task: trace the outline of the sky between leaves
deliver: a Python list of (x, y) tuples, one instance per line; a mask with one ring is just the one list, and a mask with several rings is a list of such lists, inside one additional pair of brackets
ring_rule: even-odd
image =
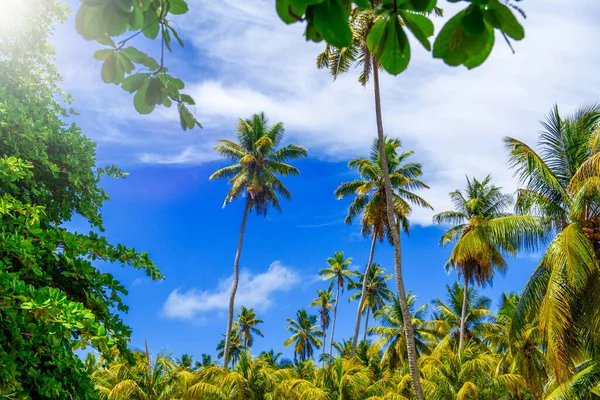
[[(346, 203), (334, 200), (332, 192), (341, 181), (354, 178), (345, 165), (350, 158), (367, 154), (375, 134), (372, 87), (362, 88), (357, 82), (358, 71), (333, 81), (326, 71), (315, 69), (315, 58), (323, 45), (303, 41), (301, 25), (285, 26), (275, 14), (273, 0), (235, 1), (188, 0), (191, 12), (177, 20), (186, 46), (167, 58), (172, 74), (184, 79), (197, 104), (195, 112), (205, 129), (182, 133), (173, 110), (159, 109), (149, 116), (137, 116), (130, 96), (119, 88), (101, 83), (100, 64), (91, 58), (96, 46), (75, 35), (73, 17), (58, 29), (55, 39), (58, 68), (65, 77), (64, 88), (74, 95), (79, 116), (73, 118), (97, 144), (100, 163), (115, 163), (132, 173), (126, 182), (105, 182), (113, 201), (105, 207), (109, 239), (147, 250), (167, 276), (165, 283), (151, 284), (133, 272), (106, 266), (130, 288), (128, 321), (134, 329), (133, 345), (140, 347), (146, 337), (154, 350), (164, 347), (177, 352), (212, 353), (225, 327), (226, 300), (242, 209), (239, 203), (220, 210), (226, 190), (226, 182), (207, 182), (211, 172), (223, 165), (212, 148), (218, 138), (233, 138), (236, 119), (263, 110), (272, 122), (283, 121), (288, 140), (308, 147), (311, 159), (297, 163), (303, 176), (286, 180), (294, 199), (283, 204), (283, 215), (272, 211), (266, 219), (250, 217), (241, 265), (244, 269), (237, 304), (257, 308), (267, 338), (256, 341), (256, 351), (280, 346), (286, 336), (284, 320), (310, 303), (317, 289), (325, 285), (314, 276), (333, 252), (343, 250), (363, 269), (369, 246), (360, 236), (357, 226), (343, 226)], [(384, 76), (381, 83), (385, 133), (401, 139), (405, 149), (415, 151), (431, 190), (421, 193), (439, 212), (451, 207), (447, 193), (464, 186), (465, 174), (482, 178), (491, 172), (494, 183), (511, 192), (516, 188), (501, 139), (509, 135), (534, 144), (543, 117), (555, 101), (565, 113), (582, 103), (598, 101), (600, 55), (596, 42), (600, 34), (600, 4), (593, 0), (528, 2), (518, 4), (527, 12), (525, 40), (514, 44), (514, 56), (499, 36), (488, 62), (473, 71), (448, 67), (416, 45), (409, 69), (398, 77)], [(432, 212), (417, 209), (410, 220), (415, 225), (410, 240), (404, 240), (407, 287), (418, 295), (421, 303), (444, 295), (444, 285), (456, 279), (442, 271), (448, 252), (438, 247), (440, 228), (430, 226)], [(496, 300), (501, 290), (520, 291), (537, 259), (526, 254), (513, 262), (506, 278), (499, 278), (487, 293)], [(356, 305), (343, 301), (339, 331), (350, 335)], [(389, 245), (380, 245), (375, 260), (391, 271), (392, 253)], [(134, 44), (156, 55), (158, 47), (142, 38)], [(453, 4), (441, 2), (447, 17), (457, 12)], [(444, 19), (434, 19), (439, 30)], [(71, 226), (84, 229), (76, 220)], [(69, 0), (74, 10), (79, 2)]]

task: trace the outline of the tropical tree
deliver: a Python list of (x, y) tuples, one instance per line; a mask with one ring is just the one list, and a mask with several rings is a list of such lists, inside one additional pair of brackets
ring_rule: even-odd
[(285, 328), (292, 333), (292, 336), (284, 342), (284, 348), (294, 343), (294, 359), (298, 358), (303, 361), (313, 357), (314, 349), (316, 348), (320, 348), (323, 344), (318, 337), (323, 335), (317, 324), (317, 317), (314, 315), (309, 315), (306, 310), (299, 310), (296, 315), (296, 319), (287, 319), (288, 324)]
[(254, 114), (251, 118), (239, 120), (236, 131), (237, 142), (226, 140), (219, 140), (219, 145), (215, 146), (215, 150), (223, 157), (235, 163), (220, 169), (210, 176), (211, 180), (222, 178), (228, 178), (231, 187), (225, 199), (224, 205), (240, 197), (245, 197), (245, 204), (234, 264), (233, 283), (229, 303), (227, 327), (225, 342), (224, 365), (228, 364), (235, 297), (239, 280), (239, 263), (247, 215), (249, 211), (254, 210), (260, 215), (266, 215), (269, 206), (281, 211), (278, 195), (288, 200), (292, 197), (290, 193), (277, 176), (299, 175), (299, 170), (285, 162), (306, 157), (307, 153), (306, 148), (291, 144), (279, 147), (284, 136), (284, 128), (282, 122), (270, 126), (264, 113)]
[[(397, 223), (394, 211), (394, 195), (389, 167), (389, 162), (385, 148), (385, 138), (383, 126), (379, 78), (379, 72), (381, 64), (381, 54), (368, 46), (368, 41), (371, 31), (376, 24), (381, 28), (384, 24), (394, 21), (388, 25), (396, 29), (406, 23), (403, 18), (413, 19), (421, 17), (414, 13), (399, 13), (388, 20), (382, 20), (383, 16), (379, 11), (379, 3), (372, 3), (370, 7), (353, 9), (350, 16), (351, 38), (349, 46), (337, 48), (328, 43), (324, 50), (317, 58), (317, 68), (328, 68), (335, 79), (355, 66), (360, 68), (359, 83), (366, 87), (372, 74), (373, 77), (374, 100), (378, 141), (381, 158), (381, 169), (384, 185), (386, 214), (388, 221), (388, 226), (395, 227)], [(391, 236), (394, 249), (394, 272), (396, 280), (396, 287), (405, 319), (410, 371), (417, 400), (424, 400), (419, 378), (415, 341), (409, 318), (409, 307), (406, 301), (406, 293), (403, 280), (402, 267), (400, 233), (398, 229), (391, 229)], [(411, 21), (408, 25), (419, 24), (415, 21)], [(356, 314), (359, 315), (361, 306)]]
[[(368, 261), (363, 276), (360, 300), (358, 307), (352, 347), (352, 353), (356, 349), (360, 328), (361, 316), (364, 311), (364, 293), (367, 288), (367, 280), (374, 253), (376, 241), (382, 242), (386, 236), (391, 243), (392, 241), (386, 205), (385, 186), (382, 169), (382, 160), (378, 138), (373, 143), (370, 156), (366, 158), (357, 158), (350, 161), (349, 168), (356, 168), (359, 174), (359, 179), (343, 183), (336, 189), (335, 194), (337, 198), (353, 197), (345, 222), (349, 224), (360, 215), (363, 236), (371, 236), (371, 244)], [(398, 139), (385, 139), (385, 149), (391, 183), (393, 190), (395, 219), (408, 235), (409, 225), (408, 216), (412, 210), (411, 204), (431, 208), (427, 202), (412, 192), (417, 189), (428, 188), (424, 183), (417, 179), (422, 173), (420, 164), (407, 161), (415, 152), (400, 152), (401, 144)]]
[[(391, 303), (385, 306), (378, 311), (374, 315), (380, 325), (369, 327), (369, 333), (377, 335), (381, 338), (375, 345), (384, 350), (382, 361), (392, 370), (399, 368), (401, 364), (407, 363), (408, 359), (408, 354), (404, 323), (405, 319), (402, 314), (402, 308), (397, 297), (394, 297)], [(428, 306), (427, 303), (416, 310), (414, 310), (417, 297), (408, 292), (407, 302), (409, 305), (411, 325), (415, 335), (415, 343), (417, 352), (417, 356), (429, 353), (429, 346), (433, 344), (436, 340), (435, 332), (433, 328), (433, 324), (425, 320)]]
[(234, 328), (238, 331), (244, 344), (244, 348), (247, 353), (248, 348), (252, 346), (254, 341), (254, 334), (264, 338), (264, 335), (260, 329), (256, 328), (256, 326), (263, 323), (263, 320), (257, 318), (253, 308), (249, 309), (243, 306), (242, 306), (237, 320), (234, 324)]
[(325, 353), (326, 333), (330, 323), (330, 311), (334, 309), (333, 304), (337, 302), (332, 298), (333, 294), (331, 290), (327, 288), (327, 290), (317, 290), (317, 296), (309, 306), (318, 307), (319, 311), (320, 322), (322, 331), (323, 338), (322, 355), (322, 361), (324, 364), (325, 358)]
[[(352, 277), (357, 275), (356, 271), (348, 270), (351, 264), (352, 258), (344, 258), (343, 250), (342, 252), (335, 252), (333, 257), (330, 257), (326, 260), (329, 266), (320, 270), (319, 275), (323, 277), (324, 280), (331, 280), (336, 286), (336, 297), (334, 301), (334, 309), (331, 333), (329, 354), (332, 354), (336, 320), (337, 316), (337, 309), (339, 302), (340, 293), (343, 293), (346, 286), (352, 282)], [(326, 346), (324, 342), (322, 346)]]
[(373, 374), (360, 360), (353, 358), (342, 359), (341, 357), (335, 357), (333, 361), (319, 371), (317, 379), (328, 394), (327, 400), (351, 400), (364, 398), (364, 394), (371, 383)]
[(463, 191), (457, 190), (450, 193), (455, 210), (438, 213), (433, 217), (434, 223), (454, 225), (441, 237), (440, 243), (444, 246), (450, 243), (456, 242), (451, 254), (445, 266), (446, 270), (454, 270), (463, 278), (464, 284), (459, 343), (459, 354), (463, 346), (465, 334), (465, 322), (467, 306), (467, 298), (469, 283), (484, 285), (492, 280), (496, 272), (505, 273), (508, 265), (503, 255), (507, 253), (514, 256), (523, 247), (533, 248), (538, 235), (544, 230), (537, 217), (508, 215), (508, 209), (512, 202), (511, 196), (501, 192), (501, 188), (490, 184), (492, 178), (488, 175), (483, 181), (467, 178), (467, 185)]
[[(369, 275), (365, 280), (364, 274), (360, 274), (356, 282), (353, 281), (349, 288), (360, 290), (353, 294), (349, 300), (361, 299), (363, 306), (361, 310), (361, 314), (366, 314), (365, 321), (363, 342), (367, 340), (367, 334), (369, 318), (369, 313), (375, 313), (383, 308), (387, 302), (391, 302), (395, 297), (393, 292), (387, 287), (387, 280), (391, 279), (392, 275), (386, 273), (385, 269), (381, 268), (379, 264), (374, 264), (366, 270)], [(366, 279), (367, 283), (365, 287), (363, 301), (363, 283)], [(354, 346), (354, 338), (353, 340), (353, 348)]]
[[(236, 364), (241, 354), (246, 352), (242, 351), (245, 349), (241, 336), (237, 330), (238, 329), (232, 329), (229, 345), (226, 352), (230, 355), (233, 365)], [(218, 344), (216, 348), (217, 352), (218, 352), (217, 357), (219, 358), (223, 358), (225, 354), (226, 346), (226, 340), (222, 339)]]
[(600, 342), (600, 309), (596, 306), (600, 288), (600, 271), (598, 259), (600, 242), (600, 105), (583, 106), (568, 117), (562, 117), (557, 107), (552, 110), (544, 122), (538, 145), (539, 152), (517, 139), (507, 138), (505, 142), (510, 152), (510, 162), (523, 187), (517, 191), (516, 211), (521, 214), (545, 217), (550, 220), (546, 233), (554, 237), (524, 289), (513, 322), (514, 335), (526, 329), (528, 323), (537, 320), (547, 346), (547, 359), (559, 386), (577, 373), (576, 365), (584, 361), (581, 356), (597, 349)]
[[(451, 286), (446, 284), (446, 302), (445, 302), (436, 297), (432, 302), (434, 309), (434, 320), (439, 321), (437, 331), (441, 336), (452, 335), (453, 338), (460, 335), (461, 326), (464, 327), (464, 334), (466, 339), (471, 339), (480, 338), (482, 333), (483, 325), (487, 318), (491, 316), (489, 308), (491, 305), (491, 299), (478, 293), (475, 287), (468, 288), (466, 297), (464, 294), (464, 288), (457, 281)], [(467, 305), (463, 325), (462, 310), (465, 297)]]

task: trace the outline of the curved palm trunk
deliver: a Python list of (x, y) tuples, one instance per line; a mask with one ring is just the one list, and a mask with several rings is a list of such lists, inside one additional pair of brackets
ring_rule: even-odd
[(468, 298), (468, 280), (465, 275), (464, 281), (463, 298), (461, 316), (460, 326), (459, 339), (459, 347), (458, 352), (459, 356), (460, 356), (464, 343), (465, 332), (466, 318), (466, 314)]
[[(361, 295), (358, 307), (354, 335), (352, 344), (351, 357), (355, 355), (358, 339), (360, 328), (361, 318), (365, 300), (366, 296), (366, 290), (368, 282), (368, 278), (373, 258), (376, 241), (377, 237), (375, 233), (373, 233), (373, 236), (368, 260), (363, 279), (362, 286)], [(366, 337), (366, 330), (365, 332), (365, 339)]]
[(417, 355), (412, 324), (403, 281), (402, 273), (400, 233), (395, 220), (393, 205), (393, 195), (385, 149), (385, 143), (383, 129), (381, 106), (378, 69), (378, 64), (373, 56), (373, 66), (374, 88), (377, 128), (385, 187), (386, 205), (389, 228), (391, 232), (393, 241), (395, 258), (394, 263), (394, 268), (397, 291), (401, 307), (407, 345), (407, 355), (409, 363), (409, 369), (415, 395), (418, 400), (424, 400), (424, 397), (419, 378), (419, 372), (417, 364)]
[(235, 296), (237, 291), (239, 280), (239, 262), (241, 254), (243, 238), (244, 234), (246, 221), (250, 205), (250, 198), (247, 197), (239, 235), (237, 250), (234, 262), (234, 268), (233, 283), (229, 303), (227, 328), (224, 352), (224, 367), (228, 366), (232, 323), (234, 310)]
[(337, 315), (337, 310), (340, 291), (340, 286), (338, 282), (336, 297), (334, 311), (334, 317), (333, 317), (331, 333), (330, 344), (329, 354), (331, 357), (332, 353), (333, 343), (334, 337), (335, 327)]
[(364, 334), (363, 341), (366, 342), (367, 338), (367, 333), (368, 325), (370, 310), (368, 307), (366, 310), (365, 326), (364, 330)]

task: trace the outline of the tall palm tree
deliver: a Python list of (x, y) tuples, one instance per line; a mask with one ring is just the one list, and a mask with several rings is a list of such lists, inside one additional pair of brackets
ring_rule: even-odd
[(329, 354), (332, 354), (335, 329), (340, 292), (342, 293), (347, 285), (352, 281), (352, 277), (357, 275), (356, 272), (348, 269), (351, 264), (352, 258), (344, 258), (344, 253), (343, 252), (335, 252), (333, 257), (330, 257), (326, 260), (329, 266), (320, 270), (319, 273), (325, 280), (331, 280), (337, 287), (334, 305), (334, 310), (331, 333)]
[(284, 348), (294, 343), (294, 359), (299, 358), (301, 362), (313, 357), (314, 348), (320, 348), (323, 344), (318, 337), (322, 334), (317, 323), (317, 317), (314, 315), (309, 315), (306, 310), (299, 310), (296, 315), (296, 319), (287, 319), (288, 325), (286, 329), (292, 333), (292, 336), (284, 342)]
[(234, 327), (239, 333), (244, 344), (244, 348), (247, 353), (248, 348), (252, 346), (254, 341), (253, 333), (261, 337), (265, 337), (262, 331), (256, 327), (258, 324), (262, 324), (263, 320), (257, 318), (253, 308), (248, 309), (242, 305), (239, 315), (238, 313), (238, 320), (234, 322)]
[(330, 311), (334, 309), (333, 305), (336, 301), (332, 299), (333, 293), (330, 289), (327, 290), (317, 290), (317, 296), (310, 305), (310, 306), (319, 308), (319, 313), (322, 332), (323, 338), (322, 355), (322, 359), (323, 365), (325, 360), (325, 353), (326, 333), (330, 323)]
[(284, 128), (282, 122), (270, 126), (264, 113), (254, 114), (251, 118), (239, 120), (236, 132), (238, 142), (227, 140), (219, 140), (219, 145), (215, 146), (215, 150), (226, 159), (234, 162), (234, 164), (218, 170), (210, 176), (210, 180), (221, 178), (228, 178), (231, 187), (225, 199), (224, 205), (240, 197), (245, 197), (245, 205), (234, 264), (233, 283), (229, 303), (227, 327), (225, 342), (224, 365), (227, 366), (229, 359), (229, 344), (231, 336), (235, 297), (239, 280), (239, 264), (246, 221), (249, 210), (254, 210), (260, 215), (265, 215), (269, 207), (281, 210), (278, 195), (286, 199), (292, 198), (290, 192), (276, 176), (299, 175), (299, 170), (285, 162), (306, 157), (307, 153), (305, 148), (292, 144), (279, 147), (284, 135)]
[[(391, 279), (392, 275), (386, 273), (385, 269), (381, 268), (379, 264), (372, 264), (371, 268), (366, 269), (369, 275), (365, 278), (361, 273), (357, 282), (352, 282), (350, 288), (360, 290), (353, 294), (349, 300), (361, 299), (363, 306), (360, 310), (361, 314), (366, 314), (363, 340), (367, 341), (367, 332), (370, 313), (375, 313), (380, 310), (389, 302), (393, 300), (395, 294), (387, 287), (387, 280)], [(365, 279), (367, 283), (364, 292), (364, 298), (362, 288)]]
[[(436, 297), (432, 302), (434, 309), (434, 320), (441, 322), (437, 330), (441, 336), (452, 335), (453, 337), (460, 336), (461, 326), (464, 330), (464, 334), (467, 339), (471, 339), (480, 338), (482, 333), (483, 325), (487, 318), (491, 316), (489, 308), (491, 305), (491, 299), (478, 293), (475, 287), (467, 288), (465, 297), (464, 288), (456, 281), (452, 286), (446, 285), (447, 294), (445, 302)], [(467, 305), (464, 320), (462, 317), (463, 303), (466, 300)]]
[[(386, 205), (385, 186), (382, 169), (382, 160), (379, 144), (379, 139), (375, 139), (373, 143), (369, 158), (357, 158), (350, 161), (349, 168), (357, 168), (360, 178), (349, 182), (344, 182), (336, 189), (335, 194), (337, 198), (353, 197), (345, 222), (349, 224), (360, 215), (363, 235), (372, 237), (368, 261), (362, 278), (368, 277), (377, 239), (382, 242), (385, 236), (392, 242)], [(394, 190), (394, 205), (395, 219), (407, 234), (409, 233), (409, 222), (407, 217), (411, 211), (411, 204), (431, 208), (425, 200), (412, 192), (417, 189), (429, 188), (417, 178), (422, 174), (421, 165), (407, 160), (414, 152), (400, 152), (401, 144), (398, 139), (385, 139), (385, 149), (391, 183)], [(363, 294), (358, 306), (352, 349), (353, 354), (357, 345), (361, 319), (364, 307)], [(366, 291), (367, 281), (363, 278), (362, 285), (362, 292)]]
[[(367, 44), (367, 38), (373, 27), (382, 16), (377, 12), (380, 1), (373, 1), (370, 7), (364, 9), (354, 8), (351, 13), (352, 41), (350, 47), (338, 48), (328, 45), (325, 49), (317, 58), (317, 67), (329, 69), (334, 78), (349, 71), (354, 65), (362, 69), (358, 80), (363, 86), (367, 85), (372, 74), (373, 78), (374, 97), (377, 132), (381, 157), (382, 174), (384, 183), (386, 202), (385, 206), (389, 226), (396, 226), (396, 221), (393, 204), (393, 191), (385, 148), (385, 142), (381, 106), (381, 102), (379, 78), (379, 61), (369, 50)], [(403, 280), (400, 233), (398, 229), (391, 229), (391, 236), (394, 249), (394, 270), (397, 291), (403, 310), (405, 320), (410, 372), (415, 394), (418, 400), (424, 400), (419, 378), (415, 342), (409, 315), (409, 307), (406, 301), (406, 293)], [(436, 8), (435, 12), (441, 15), (441, 10)], [(400, 12), (398, 16), (403, 24)]]
[[(398, 298), (394, 297), (391, 303), (385, 306), (374, 315), (380, 325), (370, 327), (368, 332), (379, 336), (380, 340), (375, 345), (384, 350), (382, 362), (386, 363), (391, 370), (395, 370), (402, 364), (408, 362), (408, 351), (407, 347), (403, 312)], [(417, 297), (408, 292), (406, 301), (409, 304), (411, 327), (415, 334), (415, 343), (418, 354), (428, 354), (430, 344), (434, 343), (436, 338), (434, 332), (433, 326), (430, 322), (426, 321), (426, 317), (428, 305), (426, 304), (415, 310), (414, 310)]]
[(598, 350), (600, 341), (600, 309), (597, 304), (600, 293), (600, 268), (599, 264), (600, 240), (600, 105), (583, 106), (568, 117), (561, 116), (557, 107), (552, 110), (544, 122), (538, 145), (538, 152), (521, 141), (511, 138), (504, 140), (510, 152), (510, 162), (523, 187), (517, 191), (516, 209), (519, 214), (541, 216), (550, 220), (546, 231), (553, 239), (524, 289), (513, 322), (514, 335), (524, 330), (529, 322), (537, 319), (547, 345), (547, 359), (559, 385), (576, 373), (576, 365), (582, 353), (590, 350), (590, 346)]
[(462, 304), (461, 323), (458, 354), (462, 350), (465, 334), (464, 327), (467, 305), (467, 298), (469, 283), (484, 285), (492, 280), (496, 272), (505, 273), (508, 266), (503, 254), (509, 253), (514, 256), (521, 247), (532, 247), (543, 228), (536, 217), (509, 215), (508, 210), (512, 202), (511, 196), (501, 192), (501, 188), (490, 184), (491, 178), (489, 174), (483, 181), (467, 178), (467, 185), (463, 191), (457, 190), (450, 193), (455, 210), (438, 213), (433, 217), (434, 223), (454, 225), (441, 237), (440, 243), (444, 246), (450, 243), (457, 242), (445, 266), (446, 270), (455, 270), (464, 280), (464, 298)]

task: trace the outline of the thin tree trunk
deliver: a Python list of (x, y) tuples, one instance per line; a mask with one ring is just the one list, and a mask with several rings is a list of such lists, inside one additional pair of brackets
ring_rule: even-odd
[(367, 338), (367, 333), (369, 317), (370, 310), (368, 307), (366, 310), (365, 326), (364, 331), (364, 336), (363, 341), (366, 342)]
[(383, 177), (384, 177), (386, 202), (387, 213), (389, 228), (391, 232), (394, 248), (394, 268), (396, 284), (401, 308), (407, 345), (407, 353), (409, 364), (409, 369), (415, 395), (418, 400), (425, 400), (419, 378), (419, 372), (417, 362), (417, 355), (411, 318), (406, 296), (402, 275), (401, 252), (400, 233), (395, 220), (393, 205), (393, 196), (385, 148), (385, 139), (383, 129), (380, 93), (378, 68), (378, 64), (373, 56), (374, 90), (378, 137), (381, 156)]
[(329, 355), (332, 356), (332, 352), (334, 336), (337, 313), (337, 310), (340, 291), (340, 286), (338, 282), (338, 284), (337, 291), (334, 310), (334, 317), (333, 319), (331, 332), (330, 345)]
[[(354, 335), (352, 344), (351, 357), (355, 355), (358, 339), (360, 328), (360, 324), (365, 300), (366, 296), (366, 290), (368, 282), (368, 278), (373, 258), (376, 241), (377, 237), (374, 231), (373, 234), (369, 257), (365, 270), (362, 285), (361, 295), (358, 307)], [(366, 331), (365, 334), (366, 337)]]
[(239, 280), (239, 262), (241, 254), (245, 226), (250, 205), (250, 197), (247, 197), (239, 235), (237, 250), (234, 262), (234, 268), (233, 283), (229, 303), (227, 327), (224, 352), (224, 367), (227, 367), (229, 359), (229, 351), (231, 335), (233, 315), (234, 311), (235, 296), (237, 291)]
[(323, 336), (322, 353), (322, 366), (324, 367), (325, 358), (326, 340), (326, 329), (323, 325)]
[(468, 280), (466, 276), (464, 278), (463, 298), (461, 316), (460, 324), (459, 341), (459, 346), (458, 353), (460, 357), (464, 343), (465, 331), (466, 320), (466, 316), (468, 297)]

